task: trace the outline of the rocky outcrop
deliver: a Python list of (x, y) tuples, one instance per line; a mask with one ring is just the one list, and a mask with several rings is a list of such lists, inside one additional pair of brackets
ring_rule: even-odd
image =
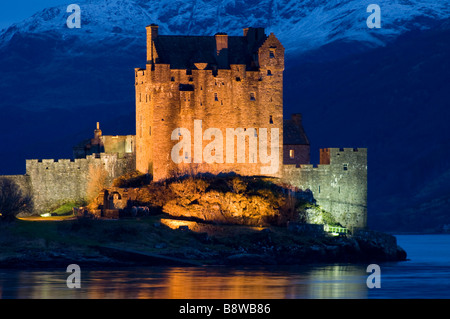
[(405, 251), (401, 247), (397, 245), (397, 241), (395, 236), (388, 234), (376, 231), (370, 230), (357, 230), (353, 237), (357, 242), (360, 248), (362, 256), (368, 259), (385, 260), (385, 261), (396, 260), (405, 260), (407, 255)]

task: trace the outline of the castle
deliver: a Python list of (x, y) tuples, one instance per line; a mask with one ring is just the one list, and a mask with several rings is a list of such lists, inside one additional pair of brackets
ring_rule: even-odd
[(109, 180), (135, 169), (152, 176), (156, 182), (184, 172), (215, 173), (232, 172), (243, 175), (259, 175), (270, 176), (303, 190), (310, 190), (317, 203), (332, 214), (345, 227), (367, 227), (367, 149), (331, 148), (320, 150), (320, 164), (316, 166), (310, 164), (310, 147), (308, 138), (303, 128), (301, 114), (293, 114), (290, 119), (283, 119), (283, 90), (284, 48), (274, 34), (266, 35), (263, 28), (245, 28), (242, 36), (229, 36), (224, 33), (218, 33), (213, 36), (171, 36), (159, 34), (157, 25), (148, 25), (147, 30), (147, 56), (145, 68), (135, 68), (136, 118), (136, 136), (103, 136), (98, 123), (93, 138), (85, 141), (74, 147), (74, 160), (26, 160), (26, 176), (11, 176), (20, 186), (33, 194), (37, 211), (45, 211), (59, 203), (82, 199), (86, 192), (86, 181), (90, 167), (103, 167), (107, 172)]

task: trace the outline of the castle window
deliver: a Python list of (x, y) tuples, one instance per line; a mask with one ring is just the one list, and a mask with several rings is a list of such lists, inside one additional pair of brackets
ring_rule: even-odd
[(270, 115), (269, 122), (269, 124), (273, 124), (273, 119), (272, 115)]
[(267, 76), (272, 76), (271, 70), (267, 70)]
[(291, 149), (289, 152), (289, 154), (290, 158), (294, 158), (294, 150)]
[(255, 95), (255, 93), (251, 92), (250, 95), (250, 101), (255, 101), (256, 100)]
[(214, 93), (214, 100), (217, 101), (218, 101), (218, 94), (216, 93)]
[(175, 81), (175, 77), (171, 77), (171, 81)]
[(349, 164), (345, 163), (343, 165), (343, 170), (346, 171), (348, 170), (348, 165)]
[(192, 82), (193, 81), (193, 77), (189, 77), (188, 81)]
[(275, 49), (273, 48), (271, 48), (269, 52), (269, 57), (271, 58), (275, 58)]
[(241, 81), (240, 77), (236, 77), (236, 81), (239, 81), (237, 82)]

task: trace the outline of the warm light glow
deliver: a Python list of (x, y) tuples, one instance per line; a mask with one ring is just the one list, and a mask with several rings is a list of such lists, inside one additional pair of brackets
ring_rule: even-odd
[(179, 229), (180, 226), (185, 226), (189, 227), (189, 230), (191, 230), (195, 231), (199, 226), (196, 222), (180, 220), (166, 219), (161, 219), (161, 223), (167, 226), (172, 229)]

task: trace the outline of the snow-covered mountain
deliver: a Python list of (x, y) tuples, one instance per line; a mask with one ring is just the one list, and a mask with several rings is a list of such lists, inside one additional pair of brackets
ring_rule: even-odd
[(16, 32), (39, 35), (53, 34), (64, 38), (75, 35), (86, 41), (95, 41), (120, 37), (142, 39), (144, 27), (152, 22), (158, 24), (162, 34), (213, 34), (219, 31), (241, 36), (243, 26), (260, 26), (277, 35), (285, 46), (288, 53), (297, 53), (307, 51), (338, 40), (359, 42), (370, 45), (382, 45), (408, 30), (428, 28), (436, 21), (450, 16), (450, 0), (376, 0), (381, 9), (381, 29), (369, 29), (366, 24), (366, 20), (370, 14), (367, 10), (368, 5), (375, 2), (371, 0), (201, 0), (92, 0), (79, 3), (81, 10), (81, 29), (69, 29), (66, 25), (67, 17), (71, 14), (66, 12), (67, 5), (60, 6), (46, 9), (19, 23), (3, 31), (0, 37), (2, 44), (9, 40)]

